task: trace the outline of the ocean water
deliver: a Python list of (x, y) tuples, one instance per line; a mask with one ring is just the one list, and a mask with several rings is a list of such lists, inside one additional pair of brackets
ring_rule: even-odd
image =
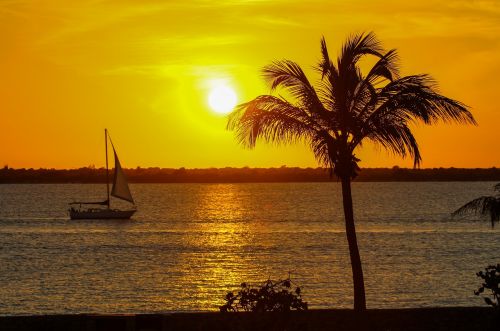
[[(254, 184), (140, 184), (130, 185), (138, 206), (138, 213), (129, 221), (70, 221), (66, 213), (68, 201), (84, 199), (102, 199), (105, 192), (103, 185), (62, 184), (58, 185), (0, 185), (0, 314), (98, 313), (143, 313), (178, 311), (215, 311), (222, 303), (227, 290), (236, 290), (241, 282), (257, 284), (269, 278), (278, 279), (291, 275), (293, 281), (302, 287), (304, 300), (313, 308), (349, 308), (353, 302), (350, 264), (344, 229), (340, 187), (339, 183), (258, 183)], [(500, 225), (492, 229), (488, 221), (482, 221), (475, 217), (452, 219), (450, 213), (464, 203), (478, 196), (492, 194), (492, 182), (427, 182), (423, 183), (353, 183), (353, 192), (358, 238), (365, 275), (368, 308), (385, 308), (483, 305), (483, 300), (472, 293), (481, 284), (475, 273), (489, 264), (500, 263)]]

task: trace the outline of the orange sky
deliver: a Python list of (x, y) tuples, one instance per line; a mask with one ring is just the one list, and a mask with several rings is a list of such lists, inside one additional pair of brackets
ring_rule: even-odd
[[(423, 167), (500, 167), (499, 127), (500, 117), (497, 95), (500, 91), (500, 1), (407, 1), (335, 0), (330, 1), (258, 0), (234, 1), (100, 1), (0, 0), (0, 165), (7, 164), (12, 167), (35, 167), (74, 168), (92, 164), (103, 166), (103, 127), (109, 128), (124, 167), (197, 167), (252, 166), (317, 166), (311, 154), (304, 146), (273, 147), (262, 144), (252, 151), (245, 150), (236, 144), (232, 133), (225, 131), (226, 118), (209, 110), (207, 93), (215, 80), (222, 80), (235, 89), (239, 103), (268, 92), (260, 76), (260, 69), (274, 59), (288, 58), (296, 61), (308, 70), (312, 81), (317, 78), (310, 68), (318, 62), (320, 36), (326, 36), (331, 54), (335, 54), (348, 33), (373, 30), (387, 48), (397, 48), (400, 54), (403, 74), (429, 73), (436, 78), (444, 94), (468, 104), (479, 123), (478, 128), (441, 125), (432, 127), (420, 126), (415, 129), (423, 156)], [(367, 145), (358, 153), (363, 167), (392, 166), (411, 166), (411, 161), (397, 159)]]

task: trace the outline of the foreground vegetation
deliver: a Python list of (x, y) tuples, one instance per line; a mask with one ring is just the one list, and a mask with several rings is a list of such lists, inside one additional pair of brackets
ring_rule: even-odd
[(225, 304), (219, 307), (221, 312), (236, 312), (240, 311), (253, 312), (287, 312), (293, 310), (307, 310), (308, 306), (307, 302), (303, 301), (301, 294), (301, 289), (297, 286), (293, 290), (292, 281), (289, 277), (284, 280), (274, 281), (270, 279), (262, 283), (261, 286), (254, 287), (247, 283), (241, 283), (241, 289), (235, 294), (232, 292), (228, 292), (225, 298)]
[(477, 291), (473, 292), (477, 295), (487, 295), (483, 298), (485, 303), (497, 309), (500, 309), (500, 264), (487, 266), (484, 271), (479, 271), (476, 275), (483, 280), (482, 284)]

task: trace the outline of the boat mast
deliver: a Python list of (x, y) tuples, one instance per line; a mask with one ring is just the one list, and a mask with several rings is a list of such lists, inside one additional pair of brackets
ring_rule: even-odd
[(108, 162), (108, 158), (107, 137), (107, 129), (105, 129), (105, 144), (106, 162), (106, 175), (107, 193), (107, 204), (109, 210), (110, 208), (110, 200), (109, 181), (109, 173)]

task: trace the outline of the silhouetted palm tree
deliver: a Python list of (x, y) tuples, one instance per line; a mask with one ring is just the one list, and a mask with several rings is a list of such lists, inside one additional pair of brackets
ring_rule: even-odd
[[(345, 224), (352, 268), (354, 292), (354, 309), (358, 311), (366, 309), (364, 282), (356, 235), (351, 194), (351, 180), (357, 176), (359, 160), (354, 153), (364, 140), (369, 140), (401, 157), (412, 156), (415, 166), (419, 165), (421, 156), (417, 142), (409, 127), (412, 122), (420, 121), (430, 125), (441, 119), (446, 122), (476, 123), (472, 115), (464, 104), (441, 95), (436, 91), (434, 81), (427, 75), (413, 75), (399, 78), (396, 49), (385, 52), (373, 33), (352, 35), (345, 42), (336, 61), (332, 61), (328, 53), (325, 38), (321, 39), (321, 59), (316, 69), (322, 77), (314, 88), (299, 65), (289, 60), (276, 61), (263, 68), (264, 79), (270, 84), (271, 92), (280, 87), (291, 97), (290, 101), (281, 96), (263, 95), (240, 105), (230, 114), (227, 128), (236, 131), (237, 138), (242, 145), (252, 148), (258, 139), (278, 144), (304, 141), (310, 146), (318, 162), (330, 169), (330, 174), (334, 174), (341, 180)], [(377, 60), (365, 76), (359, 66), (359, 60), (366, 56), (373, 56)]]
[(495, 222), (499, 222), (500, 218), (500, 183), (494, 186), (494, 190), (497, 192), (497, 196), (483, 196), (473, 200), (467, 203), (458, 209), (453, 213), (454, 216), (467, 214), (470, 213), (480, 214), (482, 216), (489, 216), (491, 224), (494, 228)]

